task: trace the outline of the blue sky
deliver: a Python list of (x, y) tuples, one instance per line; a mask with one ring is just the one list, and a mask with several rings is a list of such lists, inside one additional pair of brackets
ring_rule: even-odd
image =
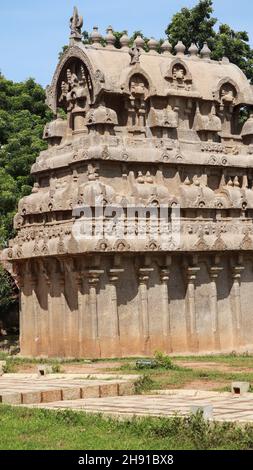
[[(64, 44), (68, 43), (69, 32), (68, 21), (74, 5), (78, 7), (84, 18), (84, 29), (91, 31), (94, 25), (98, 25), (102, 35), (111, 23), (115, 30), (128, 30), (130, 35), (134, 30), (142, 30), (148, 37), (153, 36), (159, 38), (163, 36), (164, 31), (172, 16), (176, 12), (183, 6), (191, 7), (196, 4), (198, 0), (46, 0), (0, 0), (0, 16), (1, 20), (0, 35), (0, 70), (7, 78), (17, 81), (22, 81), (29, 77), (33, 77), (44, 86), (50, 82), (57, 63), (58, 54)], [(253, 0), (241, 0), (237, 2), (229, 0), (214, 0), (215, 16), (222, 22), (227, 23), (235, 29), (248, 31), (253, 45)]]

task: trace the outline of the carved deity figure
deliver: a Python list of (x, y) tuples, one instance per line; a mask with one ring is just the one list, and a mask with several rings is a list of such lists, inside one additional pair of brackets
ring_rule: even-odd
[(81, 65), (81, 76), (79, 80), (78, 76), (69, 69), (68, 68), (66, 74), (67, 80), (62, 82), (61, 87), (62, 92), (60, 97), (59, 102), (63, 102), (66, 101), (67, 105), (67, 111), (80, 110), (86, 109), (88, 102), (89, 94), (87, 82), (85, 75), (84, 69)]
[(140, 58), (141, 52), (139, 48), (135, 45), (131, 48), (129, 52), (131, 59), (130, 65), (134, 65), (140, 62)]
[(167, 74), (166, 72), (165, 78), (170, 82), (170, 87), (174, 88), (174, 89), (190, 91), (192, 87), (192, 80), (190, 75), (182, 64), (178, 62), (178, 63), (173, 64), (172, 67)]
[(146, 102), (146, 97), (148, 93), (148, 85), (146, 82), (145, 78), (140, 75), (134, 75), (131, 79), (129, 88), (130, 90), (130, 95), (129, 99), (127, 103), (127, 107), (129, 114), (129, 125), (139, 126), (141, 127), (146, 125), (146, 113), (147, 109)]
[(179, 88), (184, 88), (185, 86), (185, 80), (186, 72), (184, 68), (181, 64), (176, 64), (173, 68), (172, 72), (172, 76), (174, 83), (175, 86)]
[(236, 96), (237, 94), (235, 88), (229, 83), (223, 85), (220, 91), (221, 108), (222, 110), (225, 106), (227, 108), (232, 112), (234, 106), (236, 102)]
[(178, 65), (175, 65), (173, 69), (173, 79), (182, 82), (184, 80), (185, 74), (185, 70), (182, 66)]

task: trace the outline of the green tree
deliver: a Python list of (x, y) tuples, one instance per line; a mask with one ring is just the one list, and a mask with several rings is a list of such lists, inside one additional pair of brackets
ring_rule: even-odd
[(25, 195), (29, 194), (33, 183), (30, 174), (31, 165), (33, 164), (40, 151), (46, 148), (46, 144), (42, 141), (43, 129), (46, 122), (52, 118), (51, 113), (45, 103), (45, 93), (42, 87), (36, 83), (33, 78), (21, 83), (15, 83), (6, 79), (0, 74), (0, 248), (5, 245), (12, 232), (12, 219), (19, 199)]
[[(36, 83), (33, 78), (21, 83), (15, 83), (6, 79), (0, 73), (0, 249), (6, 247), (8, 239), (14, 235), (13, 230), (13, 217), (16, 211), (18, 200), (31, 192), (33, 182), (30, 173), (31, 166), (34, 162), (40, 151), (46, 148), (46, 145), (42, 139), (44, 124), (52, 118), (51, 113), (45, 103), (45, 93), (42, 87)], [(17, 290), (13, 281), (6, 271), (0, 267), (0, 318), (7, 314), (9, 309), (17, 305)]]
[(216, 18), (212, 17), (213, 9), (212, 4), (213, 4), (212, 0), (201, 0), (198, 4), (191, 9), (187, 8), (182, 8), (180, 12), (176, 13), (173, 17), (165, 32), (169, 38), (170, 41), (174, 48), (178, 41), (182, 40), (188, 49), (193, 41), (198, 47), (202, 48), (205, 41), (207, 41), (210, 45), (214, 43), (216, 34), (214, 28), (217, 22)]
[(182, 8), (180, 12), (176, 13), (165, 31), (173, 47), (181, 39), (188, 49), (193, 41), (201, 49), (206, 41), (212, 51), (212, 59), (219, 60), (224, 56), (228, 57), (230, 61), (240, 67), (253, 84), (253, 51), (249, 43), (249, 37), (247, 32), (243, 31), (235, 31), (225, 24), (221, 24), (216, 32), (215, 27), (217, 24), (217, 20), (213, 15), (213, 0), (201, 0), (192, 8)]
[(2, 319), (10, 310), (10, 308), (15, 308), (18, 298), (18, 291), (17, 287), (14, 282), (5, 270), (0, 266), (0, 319)]

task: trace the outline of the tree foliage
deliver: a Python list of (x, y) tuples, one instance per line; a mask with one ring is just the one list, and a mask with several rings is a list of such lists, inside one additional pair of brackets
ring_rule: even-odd
[(14, 282), (6, 271), (0, 266), (0, 318), (1, 318), (10, 311), (11, 308), (14, 307), (17, 302), (18, 298), (18, 291), (17, 287)]
[(42, 87), (30, 79), (22, 83), (15, 83), (6, 79), (0, 74), (0, 247), (5, 245), (11, 233), (12, 218), (15, 211), (18, 199), (30, 193), (32, 184), (32, 179), (30, 175), (30, 169), (40, 151), (46, 148), (46, 146), (42, 139), (43, 129), (46, 122), (51, 118), (51, 114), (48, 109), (45, 103), (45, 93)]
[[(42, 87), (30, 79), (22, 83), (15, 83), (6, 79), (0, 73), (0, 249), (6, 246), (8, 238), (13, 237), (13, 217), (16, 211), (18, 199), (31, 192), (32, 180), (30, 173), (31, 166), (34, 162), (40, 151), (46, 148), (46, 146), (42, 139), (43, 129), (46, 122), (51, 119), (51, 115), (45, 103), (45, 93)], [(17, 294), (15, 286), (10, 276), (0, 266), (0, 316), (2, 317), (17, 301)]]
[(199, 48), (203, 47), (204, 42), (207, 42), (212, 52), (212, 59), (219, 60), (224, 56), (229, 58), (230, 61), (240, 67), (244, 72), (249, 80), (253, 83), (253, 50), (249, 43), (249, 37), (247, 31), (234, 31), (231, 27), (226, 24), (222, 24), (217, 28), (218, 21), (213, 15), (213, 0), (201, 0), (192, 8), (182, 8), (180, 12), (176, 13), (165, 31), (173, 47), (181, 39), (188, 49), (193, 41)]

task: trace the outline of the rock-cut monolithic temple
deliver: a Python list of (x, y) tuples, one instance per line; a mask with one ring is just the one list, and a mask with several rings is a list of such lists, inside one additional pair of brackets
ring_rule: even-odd
[(47, 101), (56, 118), (45, 127), (44, 136), (48, 143), (48, 149), (40, 154), (32, 168), (35, 183), (31, 195), (22, 199), (14, 222), (17, 234), (4, 252), (5, 260), (20, 287), (20, 317), (21, 353), (26, 356), (101, 357), (149, 355), (158, 349), (167, 353), (196, 353), (253, 350), (253, 89), (243, 72), (226, 58), (215, 62), (206, 43), (200, 51), (193, 43), (187, 52), (181, 40), (173, 49), (167, 39), (158, 54), (158, 42), (152, 38), (147, 47), (140, 36), (131, 45), (127, 33), (120, 38), (121, 48), (116, 47), (112, 27), (103, 38), (95, 26), (91, 36), (91, 43), (84, 46), (81, 34), (83, 19), (75, 9), (70, 22), (71, 30), (70, 43), (61, 58), (47, 92)]

